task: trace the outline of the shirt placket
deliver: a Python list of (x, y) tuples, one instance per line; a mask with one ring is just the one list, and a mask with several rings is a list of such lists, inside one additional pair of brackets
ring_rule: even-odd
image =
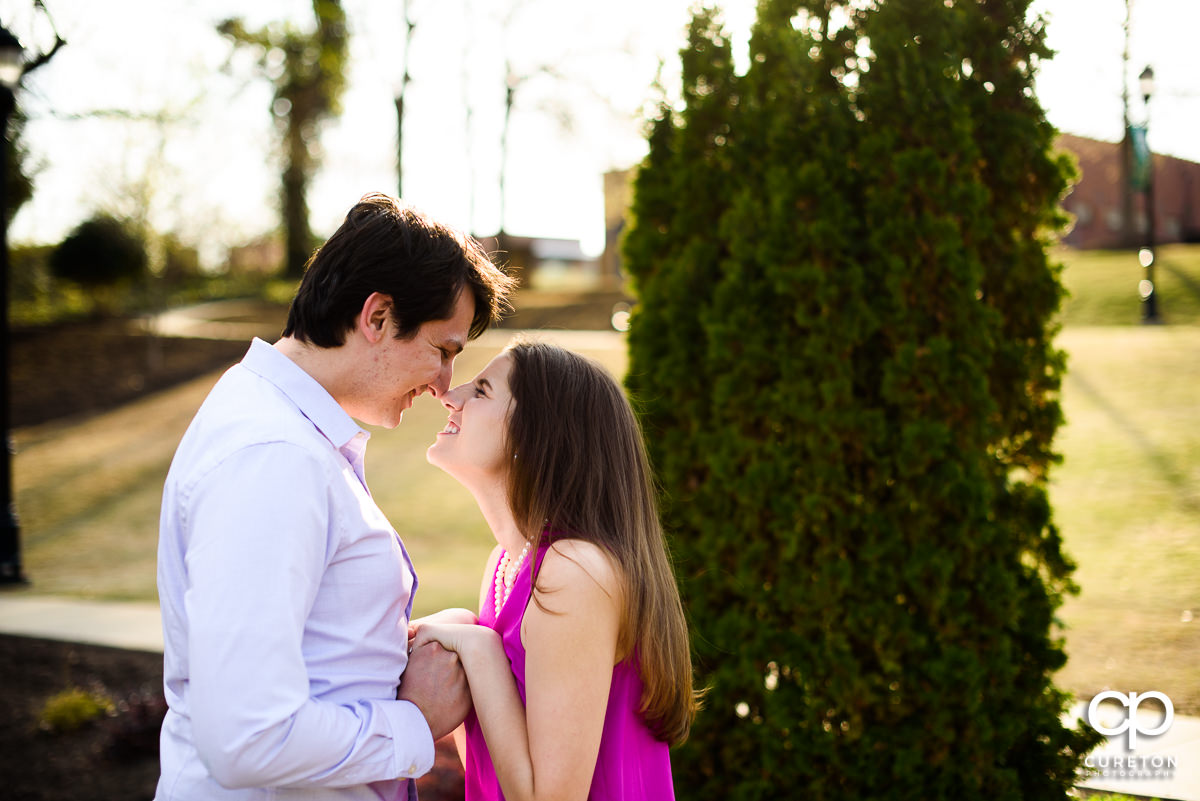
[(350, 441), (341, 447), (339, 451), (351, 466), (365, 491), (370, 495), (370, 491), (365, 479), (365, 449), (368, 436), (365, 432), (359, 431)]

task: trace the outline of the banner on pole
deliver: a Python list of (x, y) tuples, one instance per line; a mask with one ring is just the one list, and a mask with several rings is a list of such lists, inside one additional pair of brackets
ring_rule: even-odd
[(1129, 128), (1132, 156), (1132, 162), (1130, 174), (1131, 186), (1138, 191), (1146, 191), (1149, 186), (1152, 155), (1147, 140), (1147, 129), (1145, 125), (1139, 126), (1134, 125)]

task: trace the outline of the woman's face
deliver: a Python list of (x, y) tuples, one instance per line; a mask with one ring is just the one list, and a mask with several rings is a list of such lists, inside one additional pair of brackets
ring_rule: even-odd
[(467, 485), (480, 478), (493, 479), (503, 476), (513, 455), (505, 452), (505, 439), (509, 414), (513, 401), (509, 386), (512, 360), (508, 353), (500, 353), (471, 382), (451, 389), (440, 398), (449, 413), (448, 422), (443, 430), (436, 435), (436, 441), (427, 451), (427, 460)]

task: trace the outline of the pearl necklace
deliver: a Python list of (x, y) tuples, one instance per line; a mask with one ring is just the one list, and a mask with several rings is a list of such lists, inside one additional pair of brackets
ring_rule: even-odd
[(516, 560), (512, 560), (510, 554), (505, 550), (500, 560), (497, 570), (497, 579), (494, 583), (494, 608), (496, 617), (498, 617), (511, 592), (515, 580), (530, 550), (530, 542), (526, 541), (525, 545)]

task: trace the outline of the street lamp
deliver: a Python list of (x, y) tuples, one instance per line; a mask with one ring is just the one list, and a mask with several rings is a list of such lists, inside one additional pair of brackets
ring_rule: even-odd
[(4, 135), (0, 145), (0, 340), (0, 434), (3, 453), (0, 457), (0, 584), (25, 583), (21, 562), (18, 526), (12, 492), (12, 449), (9, 435), (10, 419), (8, 300), (9, 258), (7, 241), (8, 122), (15, 103), (15, 91), (25, 70), (24, 50), (17, 38), (4, 27), (0, 25), (0, 131)]
[(18, 39), (5, 28), (0, 27), (0, 84), (10, 91), (14, 90), (24, 71), (24, 51)]
[[(1156, 230), (1154, 187), (1154, 174), (1153, 153), (1147, 141), (1146, 154), (1147, 160), (1144, 185), (1146, 218), (1146, 244), (1139, 254), (1139, 258), (1146, 271), (1146, 276), (1141, 283), (1141, 294), (1143, 298), (1143, 323), (1160, 323), (1157, 308), (1157, 289), (1154, 282), (1154, 270)], [(1148, 140), (1149, 108), (1150, 100), (1154, 90), (1154, 74), (1151, 66), (1146, 66), (1139, 76), (1139, 88), (1143, 98), (1146, 114), (1143, 131)]]

